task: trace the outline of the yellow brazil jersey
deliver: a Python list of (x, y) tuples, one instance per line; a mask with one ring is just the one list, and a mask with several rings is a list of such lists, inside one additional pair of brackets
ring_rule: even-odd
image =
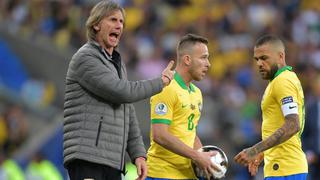
[[(178, 73), (175, 73), (173, 81), (168, 86), (164, 88), (162, 92), (152, 97), (151, 98), (151, 124), (159, 123), (168, 124), (170, 133), (180, 139), (184, 143), (190, 147), (193, 148), (196, 132), (196, 128), (200, 117), (202, 106), (202, 95), (200, 90), (190, 82), (190, 88), (188, 88)], [(191, 160), (176, 154), (168, 150), (156, 143), (151, 139), (151, 145), (148, 151), (147, 159), (148, 171), (148, 176), (156, 178), (183, 179), (196, 179), (191, 166)], [(151, 136), (152, 138), (152, 128), (151, 130)]]
[(273, 80), (269, 82), (262, 99), (261, 105), (263, 117), (262, 128), (262, 139), (265, 140), (284, 124), (284, 116), (281, 109), (283, 104), (288, 103), (296, 103), (298, 107), (300, 126), (300, 131), (292, 137), (283, 143), (267, 150), (264, 153), (264, 160), (265, 164), (264, 169), (264, 177), (275, 176), (284, 176), (302, 173), (307, 173), (308, 169), (305, 155), (301, 147), (301, 135), (303, 131), (305, 120), (304, 94), (299, 80), (295, 73), (291, 71), (293, 67), (286, 66), (278, 70)]

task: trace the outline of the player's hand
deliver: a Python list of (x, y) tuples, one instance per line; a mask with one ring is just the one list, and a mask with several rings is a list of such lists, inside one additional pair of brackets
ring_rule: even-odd
[(239, 163), (241, 165), (246, 166), (255, 159), (257, 154), (254, 152), (252, 148), (248, 148), (241, 151), (241, 152), (234, 157), (235, 162)]
[(251, 176), (255, 176), (257, 174), (259, 165), (260, 165), (263, 160), (263, 153), (259, 153), (261, 154), (258, 154), (256, 158), (252, 161), (248, 163), (248, 170), (251, 175)]
[(169, 62), (168, 66), (164, 69), (162, 73), (162, 78), (161, 76), (164, 85), (166, 86), (169, 85), (174, 76), (174, 62), (173, 60)]
[(139, 157), (135, 159), (135, 163), (137, 170), (137, 172), (138, 176), (136, 180), (142, 180), (146, 179), (147, 175), (147, 168), (146, 161), (144, 157)]
[(203, 170), (207, 178), (210, 179), (211, 176), (213, 171), (217, 171), (220, 172), (221, 170), (220, 168), (215, 165), (211, 162), (210, 158), (218, 153), (217, 151), (211, 151), (209, 152), (198, 152), (198, 154), (197, 158), (194, 159), (194, 161), (199, 168)]

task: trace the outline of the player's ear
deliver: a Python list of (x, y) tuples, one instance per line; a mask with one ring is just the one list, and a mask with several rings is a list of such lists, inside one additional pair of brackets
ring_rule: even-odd
[(282, 63), (283, 62), (285, 61), (285, 53), (283, 52), (279, 52), (279, 57)]
[(191, 64), (191, 56), (189, 55), (184, 55), (183, 58), (184, 63), (188, 66), (192, 65)]

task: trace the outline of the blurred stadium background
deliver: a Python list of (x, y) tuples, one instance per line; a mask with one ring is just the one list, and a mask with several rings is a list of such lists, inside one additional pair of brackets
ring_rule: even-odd
[[(204, 91), (204, 108), (198, 131), (203, 143), (216, 145), (224, 149), (230, 160), (230, 166), (226, 179), (235, 180), (247, 180), (252, 179), (245, 169), (233, 163), (232, 159), (235, 154), (244, 148), (260, 140), (260, 129), (261, 121), (260, 102), (266, 82), (260, 80), (252, 56), (252, 48), (256, 38), (265, 33), (276, 34), (285, 38), (287, 45), (287, 64), (293, 66), (303, 85), (308, 114), (308, 105), (320, 98), (320, 4), (318, 0), (182, 0), (118, 0), (126, 8), (126, 25), (119, 49), (128, 68), (129, 79), (133, 80), (151, 78), (159, 75), (169, 60), (175, 58), (175, 48), (178, 38), (186, 33), (196, 33), (207, 37), (210, 43), (209, 47), (211, 55), (211, 70), (206, 79), (196, 84)], [(92, 7), (99, 0), (0, 0), (0, 165), (0, 180), (5, 179), (6, 174), (15, 173), (19, 179), (68, 179), (62, 164), (62, 131), (64, 87), (64, 79), (69, 61), (73, 53), (86, 41), (85, 32), (85, 22)], [(149, 143), (149, 102), (146, 100), (135, 104), (146, 147)], [(254, 179), (262, 179), (261, 169), (259, 175)], [(304, 133), (313, 134), (309, 129)], [(319, 154), (320, 147), (310, 147), (317, 149)], [(320, 138), (318, 134), (312, 138)]]

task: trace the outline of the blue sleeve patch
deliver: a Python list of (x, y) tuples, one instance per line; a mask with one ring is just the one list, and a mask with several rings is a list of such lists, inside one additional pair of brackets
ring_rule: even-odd
[(293, 101), (293, 97), (291, 96), (287, 96), (289, 97), (286, 97), (281, 100), (282, 104), (283, 105), (288, 103), (292, 103)]

